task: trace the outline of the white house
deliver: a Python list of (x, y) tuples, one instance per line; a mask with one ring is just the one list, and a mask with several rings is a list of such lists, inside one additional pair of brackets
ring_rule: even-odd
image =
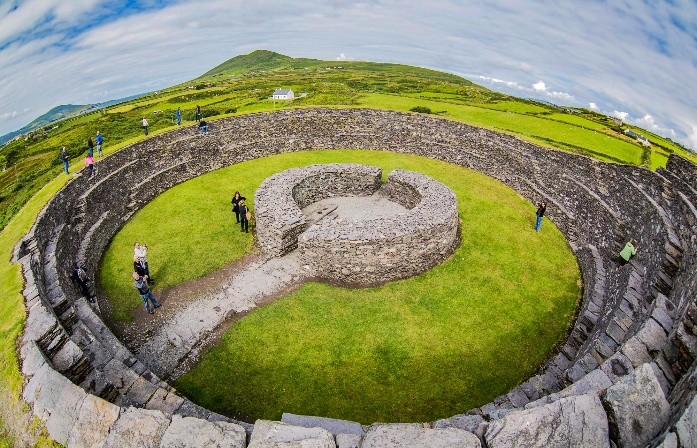
[(283, 89), (279, 88), (274, 91), (273, 95), (273, 99), (276, 100), (287, 100), (294, 99), (295, 96), (293, 91), (290, 89)]

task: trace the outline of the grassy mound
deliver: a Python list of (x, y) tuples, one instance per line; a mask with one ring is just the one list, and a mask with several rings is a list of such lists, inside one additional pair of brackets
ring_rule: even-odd
[[(177, 388), (205, 407), (229, 415), (277, 419), (285, 412), (345, 418), (366, 423), (377, 421), (425, 421), (455, 414), (485, 403), (527, 378), (568, 328), (580, 293), (578, 267), (561, 233), (547, 221), (541, 233), (534, 232), (534, 207), (506, 186), (479, 173), (441, 162), (403, 154), (367, 151), (326, 151), (285, 154), (246, 162), (197, 178), (170, 190), (144, 208), (115, 238), (106, 255), (102, 273), (103, 279), (118, 279), (124, 286), (123, 302), (113, 299), (123, 319), (142, 303), (125, 274), (118, 274), (118, 269), (130, 270), (134, 234), (148, 242), (158, 287), (201, 275), (240, 256), (249, 241), (230, 220), (229, 197), (236, 188), (251, 198), (258, 185), (270, 174), (294, 166), (335, 162), (359, 162), (383, 167), (385, 174), (396, 167), (422, 172), (450, 186), (458, 195), (463, 243), (451, 259), (424, 275), (376, 288), (353, 290), (307, 283), (299, 291), (249, 315), (231, 327), (218, 347), (211, 350), (198, 367), (177, 381)], [(106, 284), (110, 298), (119, 291), (112, 283)]]

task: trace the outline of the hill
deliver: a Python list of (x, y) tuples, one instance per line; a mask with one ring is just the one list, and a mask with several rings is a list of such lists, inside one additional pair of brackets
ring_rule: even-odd
[[(195, 107), (200, 106), (204, 116), (215, 127), (215, 119), (236, 114), (268, 111), (286, 107), (358, 107), (432, 113), (446, 118), (511, 134), (543, 146), (587, 155), (607, 161), (652, 167), (665, 166), (669, 153), (674, 152), (697, 161), (696, 157), (671, 141), (640, 131), (654, 143), (650, 149), (624, 134), (626, 126), (617, 127), (609, 117), (586, 110), (573, 109), (514, 97), (490, 90), (454, 74), (399, 64), (362, 61), (328, 61), (291, 57), (263, 49), (232, 58), (191, 81), (134, 98), (88, 106), (72, 105), (56, 107), (18, 132), (50, 127), (51, 132), (30, 132), (27, 138), (12, 140), (0, 148), (0, 216), (1, 230), (34, 193), (61, 173), (60, 148), (65, 145), (73, 163), (72, 172), (81, 167), (88, 141), (98, 130), (104, 137), (106, 154), (144, 138), (140, 124), (143, 117), (148, 117), (150, 135), (176, 128), (173, 112), (180, 106), (184, 125), (193, 125)], [(275, 101), (268, 99), (277, 87), (292, 88), (297, 94), (293, 102)]]
[(51, 123), (62, 119), (81, 110), (83, 110), (89, 107), (89, 105), (72, 105), (70, 104), (57, 106), (47, 112), (34, 120), (25, 126), (16, 131), (0, 136), (0, 146), (18, 136), (41, 128)]
[(450, 82), (462, 85), (473, 85), (472, 82), (459, 76), (430, 69), (399, 64), (389, 63), (381, 63), (365, 61), (330, 61), (306, 58), (294, 58), (267, 50), (257, 50), (247, 54), (234, 57), (226, 61), (196, 79), (204, 79), (217, 76), (230, 75), (256, 74), (260, 72), (267, 72), (287, 70), (324, 71), (333, 70), (348, 70), (377, 72), (389, 72), (409, 74), (427, 77), (431, 79)]

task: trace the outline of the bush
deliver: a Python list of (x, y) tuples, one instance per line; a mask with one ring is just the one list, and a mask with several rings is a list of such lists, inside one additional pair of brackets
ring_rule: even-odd
[(421, 106), (416, 106), (412, 108), (411, 107), (410, 111), (419, 113), (430, 114), (432, 113), (431, 109), (427, 107)]

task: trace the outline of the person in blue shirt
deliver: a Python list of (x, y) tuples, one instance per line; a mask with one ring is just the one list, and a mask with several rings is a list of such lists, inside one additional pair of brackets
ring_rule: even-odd
[(176, 115), (177, 125), (181, 125), (181, 111), (179, 106), (176, 111)]
[(103, 138), (100, 133), (99, 130), (96, 134), (95, 142), (97, 151), (98, 151), (99, 157), (102, 157), (103, 153), (102, 152), (102, 146)]

